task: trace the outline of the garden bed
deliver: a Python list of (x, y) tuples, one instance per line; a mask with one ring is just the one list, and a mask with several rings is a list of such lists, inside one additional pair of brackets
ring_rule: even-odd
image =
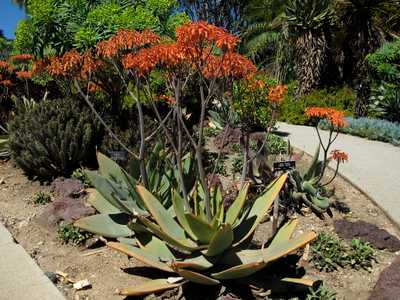
[[(68, 299), (121, 299), (122, 297), (115, 294), (117, 288), (133, 286), (157, 275), (154, 270), (143, 268), (143, 265), (134, 259), (129, 260), (125, 255), (107, 248), (100, 243), (92, 249), (63, 244), (58, 237), (56, 228), (47, 228), (39, 222), (39, 216), (46, 206), (31, 203), (35, 194), (41, 191), (50, 192), (49, 186), (41, 185), (37, 182), (30, 181), (22, 174), (21, 170), (15, 167), (12, 161), (0, 162), (0, 177), (1, 181), (0, 190), (0, 220), (12, 233), (14, 237), (26, 250), (45, 272), (53, 272), (60, 271), (66, 273), (74, 280), (88, 279), (93, 286), (89, 289), (81, 291), (76, 291), (64, 283), (59, 283), (58, 286)], [(323, 232), (334, 233), (334, 221), (345, 218), (352, 221), (361, 220), (374, 224), (394, 235), (399, 237), (399, 231), (390, 221), (380, 209), (361, 193), (342, 178), (338, 178), (334, 183), (336, 194), (335, 198), (339, 199), (350, 208), (351, 213), (343, 213), (333, 210), (333, 218), (328, 218), (321, 220), (307, 210), (303, 211), (304, 215), (299, 215), (299, 223), (298, 232), (313, 230), (318, 233)], [(302, 262), (307, 271), (307, 276), (323, 280), (326, 286), (337, 293), (337, 299), (368, 299), (371, 292), (382, 270), (388, 266), (397, 255), (386, 250), (376, 250), (376, 259), (370, 272), (365, 270), (354, 270), (349, 267), (328, 273), (317, 271), (311, 262)], [(259, 227), (254, 237), (255, 242), (267, 240), (269, 236), (271, 222), (266, 222)], [(305, 155), (297, 162), (300, 169), (309, 162), (310, 158)], [(170, 299), (176, 298), (178, 294), (170, 292), (164, 296)], [(186, 299), (197, 299), (192, 292), (190, 297), (186, 294)]]

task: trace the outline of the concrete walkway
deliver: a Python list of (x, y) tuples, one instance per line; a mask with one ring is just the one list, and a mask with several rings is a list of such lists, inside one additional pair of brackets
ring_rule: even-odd
[[(370, 197), (399, 227), (400, 225), (400, 147), (396, 147), (390, 144), (365, 139), (348, 135), (340, 134), (331, 148), (341, 150), (349, 154), (349, 162), (341, 165), (340, 174), (351, 182)], [(318, 144), (318, 137), (314, 127), (292, 125), (284, 123), (278, 123), (278, 130), (290, 134), (288, 137), (293, 146), (302, 150), (309, 154), (313, 155)], [(328, 140), (328, 132), (321, 131), (322, 140)]]
[(38, 266), (33, 260), (25, 251), (21, 246), (15, 243), (11, 235), (4, 226), (0, 222), (0, 300), (22, 300), (26, 299), (33, 300), (63, 300), (65, 299), (58, 290), (44, 274)]

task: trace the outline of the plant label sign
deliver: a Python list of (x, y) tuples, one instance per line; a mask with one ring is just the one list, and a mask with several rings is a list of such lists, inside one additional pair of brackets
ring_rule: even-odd
[(115, 161), (123, 161), (127, 160), (127, 152), (125, 151), (108, 151), (109, 154), (112, 160), (113, 159)]
[(278, 162), (274, 162), (273, 166), (274, 170), (274, 172), (279, 171), (285, 171), (292, 170), (296, 168), (296, 161), (282, 161)]

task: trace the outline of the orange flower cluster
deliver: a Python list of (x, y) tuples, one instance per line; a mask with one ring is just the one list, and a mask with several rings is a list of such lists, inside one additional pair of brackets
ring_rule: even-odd
[(13, 85), (11, 81), (12, 80), (2, 80), (1, 82), (0, 80), (0, 84), (1, 84), (5, 86), (12, 86)]
[(208, 59), (207, 63), (202, 71), (203, 75), (207, 78), (223, 77), (244, 78), (248, 78), (252, 76), (256, 72), (256, 68), (254, 64), (248, 59), (241, 55), (235, 52), (228, 52), (221, 56), (217, 56), (211, 55)]
[(11, 56), (10, 59), (12, 61), (23, 61), (32, 60), (34, 58), (33, 55), (29, 54), (16, 54), (18, 55)]
[(334, 126), (338, 128), (342, 128), (347, 126), (347, 123), (345, 119), (344, 113), (335, 109), (331, 108), (315, 107), (310, 107), (305, 110), (305, 115), (309, 117), (312, 117), (323, 118), (327, 120)]
[(45, 59), (42, 59), (35, 61), (32, 66), (32, 74), (35, 75), (39, 75), (46, 71), (49, 64), (49, 61)]
[(23, 79), (30, 79), (32, 76), (32, 72), (30, 71), (17, 71), (16, 74), (18, 78)]
[(214, 25), (209, 24), (203, 21), (198, 22), (194, 22), (182, 25), (176, 29), (176, 33), (177, 39), (178, 44), (191, 48), (192, 47), (203, 48), (207, 46), (207, 44), (214, 44), (222, 50), (227, 51), (233, 51), (239, 42), (239, 38), (229, 33), (225, 30)]
[(265, 82), (262, 80), (251, 78), (249, 81), (248, 86), (250, 90), (254, 91), (261, 90), (265, 88)]
[(0, 69), (9, 69), (10, 66), (8, 62), (0, 60)]
[(61, 57), (51, 57), (48, 62), (44, 61), (39, 61), (34, 65), (33, 70), (34, 73), (41, 72), (47, 70), (51, 75), (56, 76), (63, 76), (67, 75), (85, 78), (90, 74), (88, 73), (94, 72), (104, 65), (101, 61), (94, 58), (90, 50), (82, 54), (74, 49), (67, 52)]
[(338, 162), (339, 163), (343, 163), (348, 161), (348, 154), (339, 150), (333, 150), (332, 152), (331, 150), (331, 155), (333, 155), (329, 158), (332, 159)]
[(276, 103), (281, 103), (288, 90), (288, 89), (287, 85), (277, 85), (269, 91), (268, 96), (268, 98), (271, 102)]
[(144, 46), (156, 44), (160, 41), (160, 37), (156, 34), (150, 31), (139, 32), (131, 30), (127, 30), (123, 29), (118, 31), (117, 34), (112, 37), (106, 41), (102, 41), (97, 44), (97, 55), (104, 57), (113, 57), (117, 55), (122, 50), (137, 49)]

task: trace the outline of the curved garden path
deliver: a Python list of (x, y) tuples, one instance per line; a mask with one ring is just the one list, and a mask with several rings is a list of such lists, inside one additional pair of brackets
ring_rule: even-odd
[[(390, 144), (365, 139), (344, 134), (340, 134), (331, 149), (339, 149), (349, 154), (349, 161), (341, 166), (340, 174), (352, 183), (371, 198), (388, 216), (388, 217), (400, 227), (400, 147), (396, 147)], [(289, 134), (288, 138), (293, 146), (302, 150), (309, 154), (314, 155), (318, 141), (318, 137), (314, 127), (292, 125), (285, 123), (278, 123), (278, 131), (285, 132)], [(328, 137), (328, 132), (321, 130), (321, 136), (325, 141)]]

